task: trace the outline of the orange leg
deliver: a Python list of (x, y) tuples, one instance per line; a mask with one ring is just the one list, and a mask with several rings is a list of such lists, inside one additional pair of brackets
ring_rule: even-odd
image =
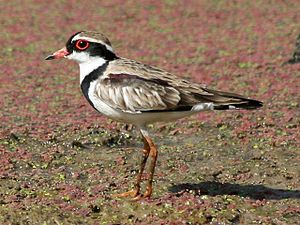
[(151, 149), (146, 139), (143, 137), (144, 144), (143, 155), (143, 156), (140, 166), (139, 175), (138, 173), (136, 183), (135, 185), (136, 189), (140, 190), (140, 185), (144, 169), (145, 169), (145, 167), (148, 157), (151, 152)]
[(143, 156), (141, 161), (139, 173), (137, 176), (137, 181), (136, 179), (135, 187), (131, 190), (127, 192), (112, 195), (112, 197), (127, 197), (129, 196), (134, 198), (134, 200), (137, 200), (141, 198), (140, 191), (141, 185), (140, 185), (143, 173), (149, 154), (151, 151), (151, 149), (147, 140), (143, 135), (144, 147), (143, 152)]
[(146, 190), (143, 196), (143, 198), (150, 198), (152, 193), (153, 175), (154, 177), (155, 168), (158, 154), (157, 149), (155, 145), (152, 140), (148, 137), (145, 137), (150, 147), (150, 154), (151, 160), (149, 170), (150, 173), (149, 176), (147, 183)]

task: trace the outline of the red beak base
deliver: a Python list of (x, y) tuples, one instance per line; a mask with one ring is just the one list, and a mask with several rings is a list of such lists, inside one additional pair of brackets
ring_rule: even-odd
[(66, 48), (66, 47), (63, 48), (57, 51), (51, 55), (48, 56), (44, 59), (47, 60), (58, 59), (63, 58), (67, 55), (69, 54), (69, 53)]

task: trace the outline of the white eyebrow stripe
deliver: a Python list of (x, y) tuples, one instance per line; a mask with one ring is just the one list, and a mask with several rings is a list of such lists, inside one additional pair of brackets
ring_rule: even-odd
[(81, 34), (78, 34), (71, 40), (74, 41), (81, 39), (86, 40), (90, 42), (100, 43), (101, 44), (105, 46), (106, 46), (106, 47), (109, 51), (114, 52), (113, 48), (109, 45), (108, 45), (105, 43), (99, 40), (93, 38), (82, 36), (79, 35)]

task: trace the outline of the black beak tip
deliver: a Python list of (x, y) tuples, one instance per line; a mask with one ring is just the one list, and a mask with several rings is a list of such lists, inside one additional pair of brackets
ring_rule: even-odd
[(50, 55), (46, 57), (45, 60), (52, 60), (56, 58), (52, 55)]

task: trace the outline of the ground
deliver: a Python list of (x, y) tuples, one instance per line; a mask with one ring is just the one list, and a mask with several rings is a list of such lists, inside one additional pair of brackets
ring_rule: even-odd
[[(176, 0), (152, 1), (148, 0), (138, 1), (50, 1), (27, 0), (2, 2), (0, 8), (1, 35), (0, 114), (0, 224), (41, 224), (46, 225), (81, 224), (297, 224), (300, 220), (300, 197), (299, 168), (300, 152), (299, 125), (299, 104), (300, 64), (288, 65), (284, 64), (292, 55), (296, 38), (300, 31), (300, 6), (298, 1), (222, 1)], [(264, 102), (263, 108), (253, 111), (207, 112), (171, 123), (150, 125), (149, 130), (160, 149), (154, 184), (153, 199), (134, 202), (124, 199), (110, 198), (111, 194), (127, 190), (133, 185), (141, 154), (142, 142), (137, 131), (129, 126), (106, 119), (91, 108), (80, 93), (78, 65), (67, 60), (44, 61), (44, 57), (63, 47), (69, 36), (78, 30), (94, 30), (103, 32), (109, 37), (118, 55), (161, 67), (186, 79), (205, 84), (211, 88), (243, 94)]]

